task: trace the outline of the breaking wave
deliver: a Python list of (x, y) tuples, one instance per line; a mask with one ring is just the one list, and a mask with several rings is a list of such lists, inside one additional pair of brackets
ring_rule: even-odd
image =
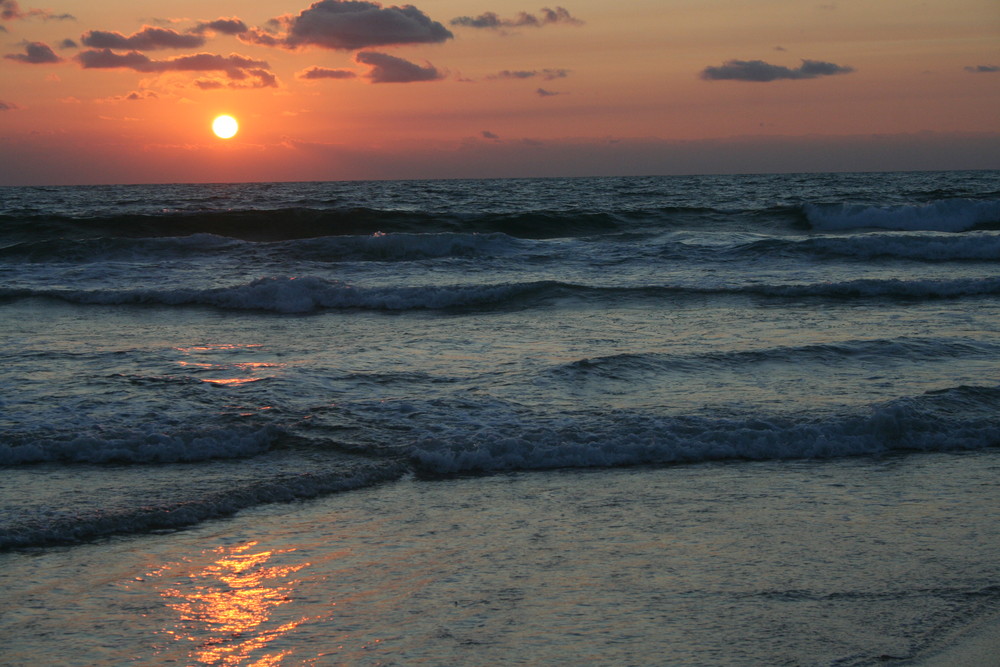
[(514, 414), (491, 421), (477, 415), (477, 426), (437, 424), (435, 434), (423, 438), (413, 446), (412, 457), (421, 470), (435, 474), (572, 467), (596, 467), (737, 460), (763, 460), (883, 455), (901, 452), (973, 450), (1000, 445), (1000, 426), (992, 415), (1000, 405), (1000, 387), (959, 387), (945, 391), (900, 399), (872, 407), (868, 413), (811, 418), (800, 415), (766, 415), (723, 417), (701, 416), (664, 416), (622, 411), (599, 416), (569, 416), (540, 423), (525, 423), (524, 416)]
[(1000, 225), (1000, 200), (947, 199), (919, 205), (875, 206), (842, 203), (830, 204), (807, 204), (804, 209), (807, 220), (814, 229), (826, 232), (870, 228), (915, 231), (961, 232), (979, 228), (995, 228)]

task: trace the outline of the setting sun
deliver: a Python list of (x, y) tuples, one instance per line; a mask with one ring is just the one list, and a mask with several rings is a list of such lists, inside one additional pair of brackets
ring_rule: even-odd
[(239, 127), (237, 120), (231, 116), (227, 115), (220, 115), (214, 119), (212, 126), (213, 131), (219, 138), (226, 139), (231, 138), (237, 134)]

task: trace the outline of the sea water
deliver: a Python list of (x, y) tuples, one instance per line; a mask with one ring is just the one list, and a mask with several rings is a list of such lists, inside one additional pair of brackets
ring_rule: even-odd
[[(85, 665), (100, 659), (82, 650), (120, 641), (93, 628), (131, 617), (129, 600), (140, 595), (143, 616), (106, 660), (159, 664), (167, 658), (198, 664), (359, 664), (370, 653), (370, 664), (549, 664), (561, 655), (611, 664), (849, 664), (914, 655), (947, 630), (996, 609), (1000, 433), (1000, 172), (0, 188), (0, 543), (0, 571), (17, 610), (0, 613), (0, 634), (19, 637), (5, 649), (22, 658), (59, 645)], [(264, 552), (286, 554), (292, 572), (313, 570), (310, 586), (275, 586), (281, 609), (323, 623), (251, 625), (227, 635), (191, 611), (201, 572)], [(379, 571), (405, 580), (327, 626), (339, 576), (379, 578)], [(72, 618), (86, 626), (64, 636), (36, 621)], [(180, 634), (165, 616), (175, 611), (190, 632)], [(186, 575), (166, 585), (158, 576), (180, 567)], [(413, 557), (416, 575), (395, 559)]]

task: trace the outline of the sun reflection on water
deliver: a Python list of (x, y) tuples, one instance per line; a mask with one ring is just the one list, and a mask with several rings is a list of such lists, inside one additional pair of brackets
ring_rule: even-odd
[[(215, 386), (239, 386), (275, 377), (265, 373), (285, 368), (286, 364), (271, 361), (259, 362), (246, 361), (214, 360), (214, 355), (230, 355), (234, 353), (261, 352), (262, 345), (257, 344), (216, 344), (212, 345), (173, 348), (187, 356), (194, 356), (196, 360), (188, 359), (176, 360), (177, 365), (184, 369), (194, 371), (196, 378), (202, 382)], [(211, 373), (215, 377), (197, 377), (202, 373)], [(209, 360), (204, 360), (204, 355), (209, 355)]]
[(198, 664), (211, 665), (277, 665), (291, 653), (291, 649), (269, 651), (261, 655), (272, 643), (287, 635), (308, 619), (303, 618), (281, 622), (272, 619), (275, 609), (294, 600), (292, 594), (299, 582), (291, 576), (310, 565), (308, 561), (284, 566), (273, 562), (276, 557), (292, 553), (294, 549), (256, 551), (257, 541), (252, 541), (233, 547), (219, 547), (212, 552), (217, 558), (202, 569), (189, 573), (185, 579), (159, 591), (167, 606), (178, 614), (176, 626), (163, 631), (178, 641), (192, 643), (190, 658)]

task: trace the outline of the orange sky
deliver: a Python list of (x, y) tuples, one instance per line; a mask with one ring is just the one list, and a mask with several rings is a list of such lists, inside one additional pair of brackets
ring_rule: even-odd
[[(561, 5), (535, 5), (507, 0), (418, 0), (413, 8), (366, 1), (183, 0), (166, 4), (119, 0), (0, 0), (0, 185), (29, 184), (590, 175), (904, 169), (1000, 168), (1000, 3), (994, 0), (570, 0)], [(241, 132), (228, 141), (211, 134), (211, 120), (222, 112), (240, 119)]]

